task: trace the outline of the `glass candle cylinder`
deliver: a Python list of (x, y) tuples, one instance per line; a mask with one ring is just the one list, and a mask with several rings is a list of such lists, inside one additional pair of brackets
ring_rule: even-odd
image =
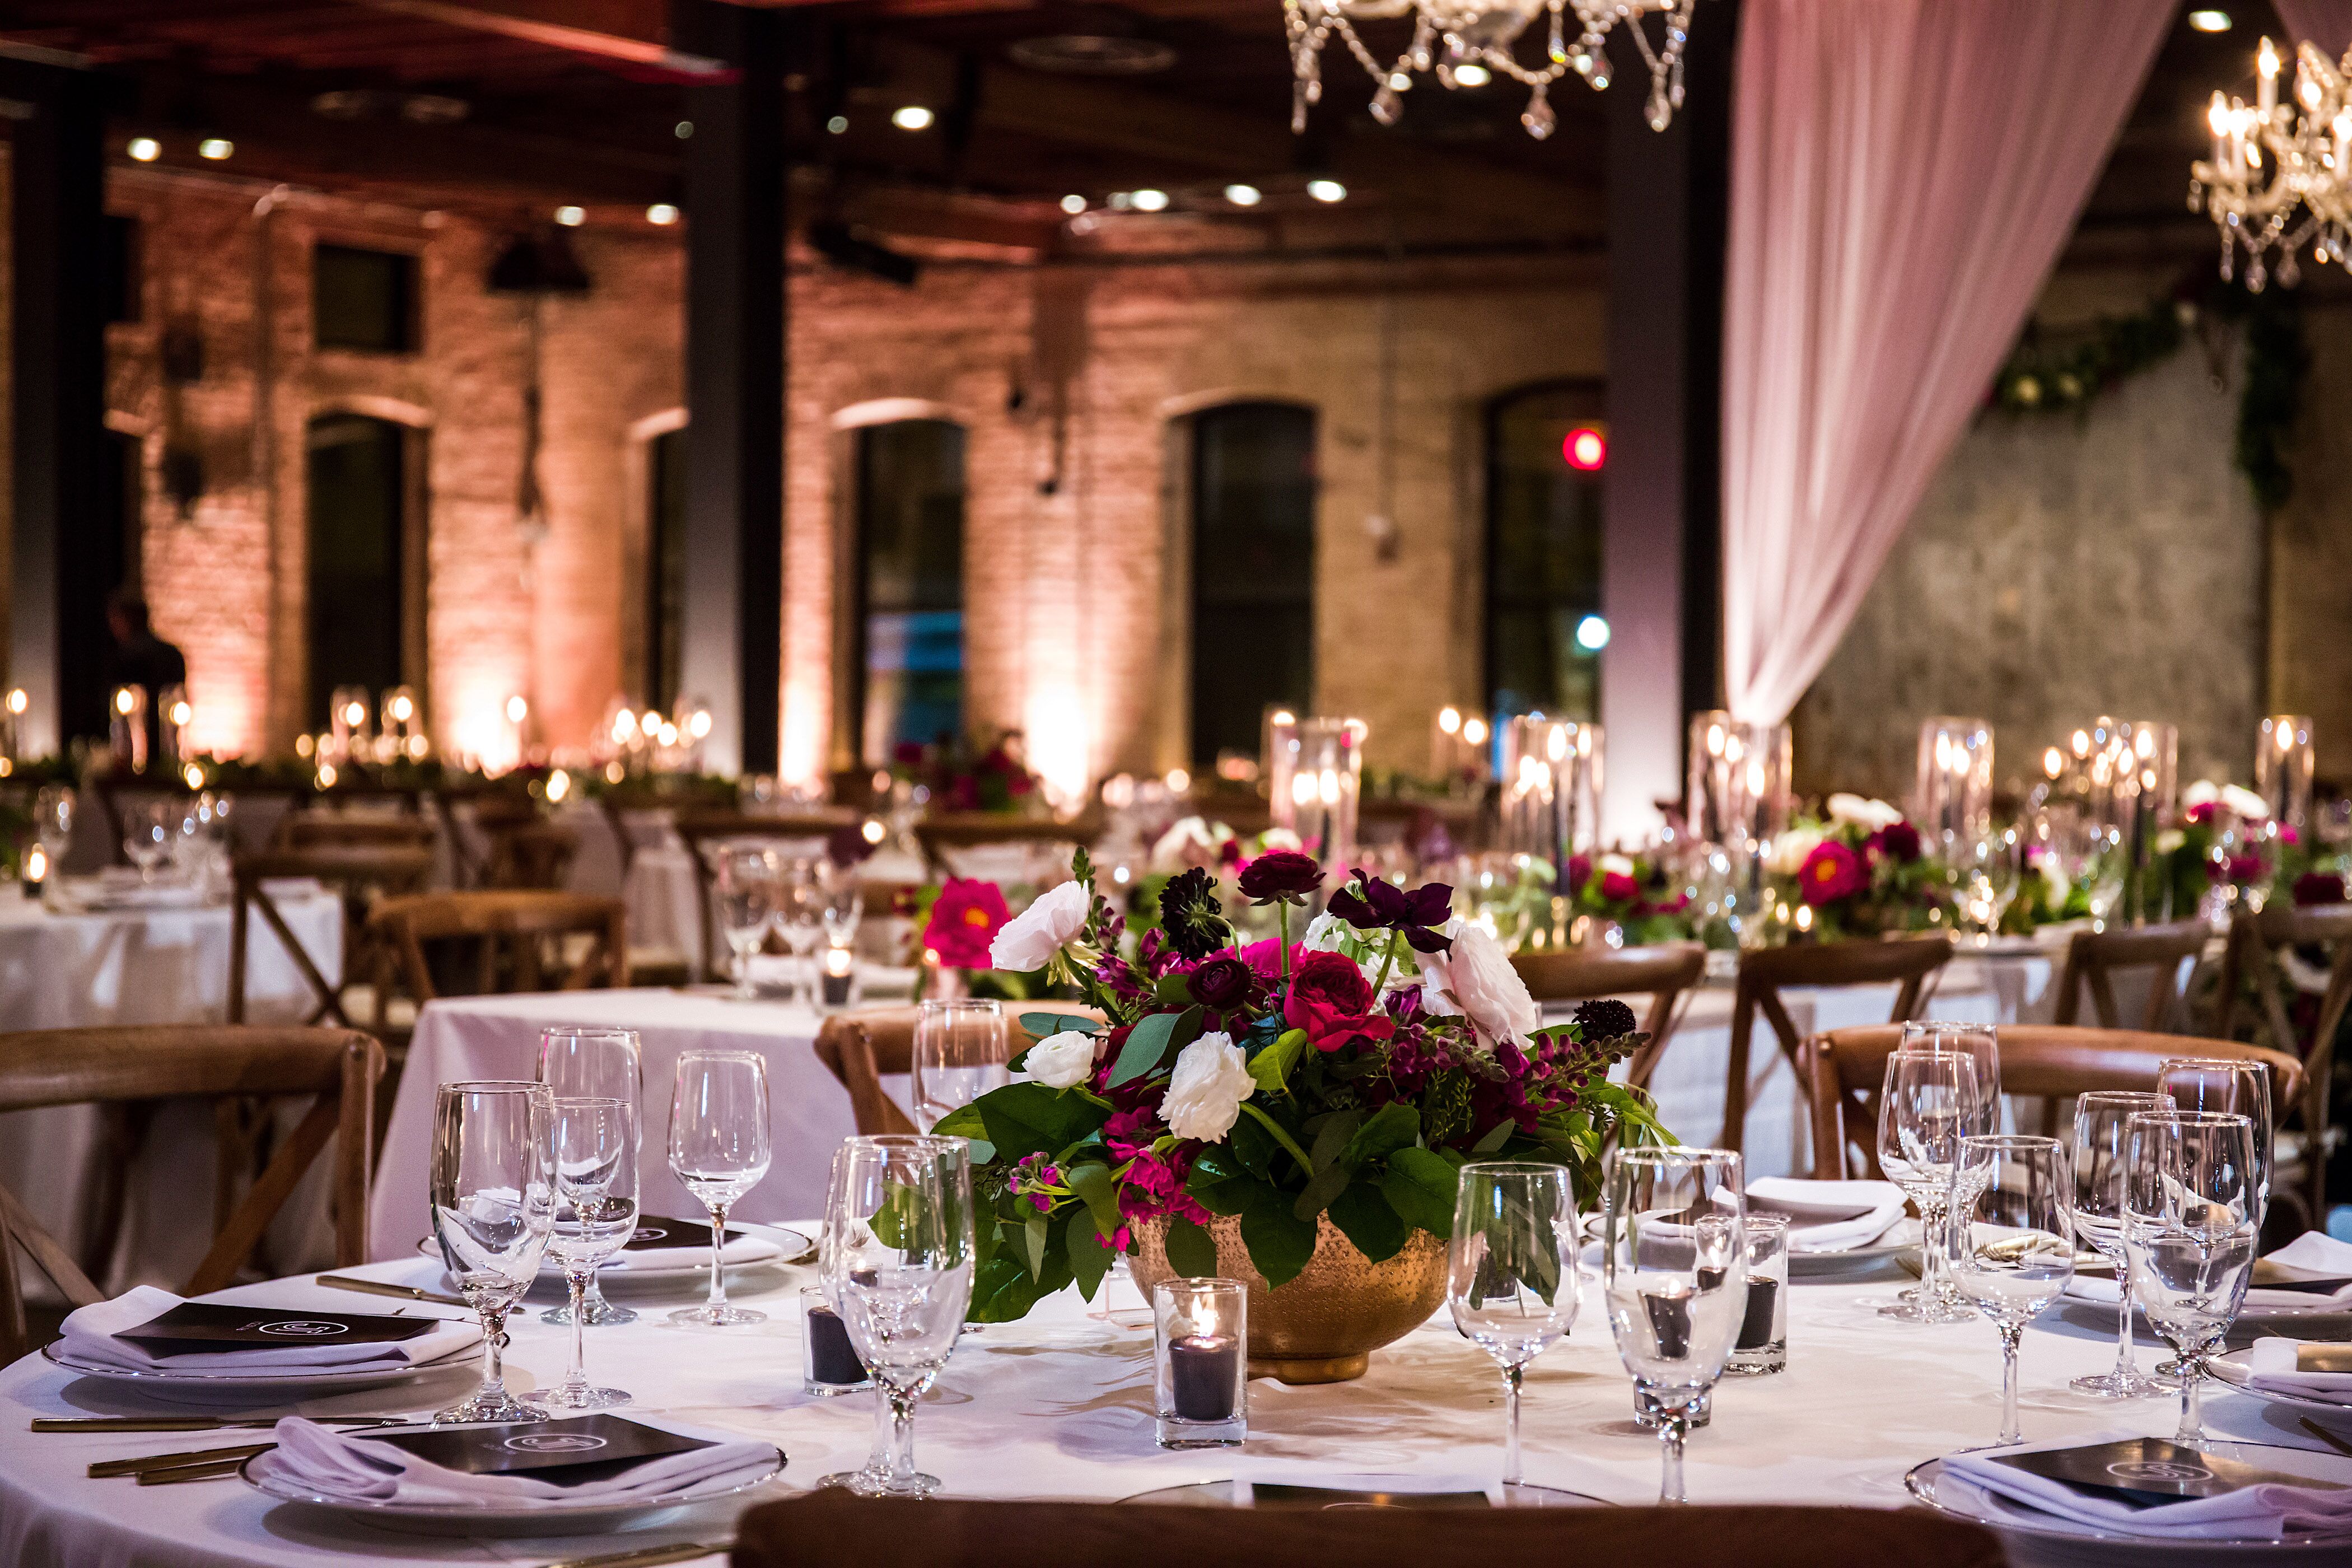
[(364, 745), (369, 733), (369, 717), (373, 706), (367, 688), (356, 685), (337, 686), (331, 696), (326, 761), (341, 764), (352, 759), (357, 750)]
[(2313, 788), (2315, 753), (2312, 740), (2313, 721), (2308, 716), (2275, 715), (2263, 718), (2259, 724), (2253, 787), (2270, 807), (2272, 824), (2302, 831), (2307, 827)]
[(822, 1287), (802, 1288), (803, 1393), (823, 1398), (866, 1390), (872, 1386), (871, 1375), (858, 1357), (841, 1318), (827, 1302)]
[(1789, 725), (1744, 723), (1722, 710), (1695, 715), (1690, 728), (1685, 809), (1690, 832), (1700, 841), (1736, 850), (1753, 850), (1786, 829), (1791, 777), (1792, 742)]
[(1528, 716), (1510, 720), (1506, 732), (1503, 790), (1500, 805), (1504, 848), (1552, 866), (1558, 889), (1566, 889), (1567, 862), (1574, 856), (1591, 854), (1597, 847), (1605, 763), (1605, 735), (1598, 724)]
[(1369, 726), (1355, 719), (1313, 718), (1297, 723), (1289, 749), (1294, 763), (1274, 801), (1274, 823), (1297, 835), (1302, 850), (1333, 869), (1343, 871), (1355, 856), (1364, 739)]
[(156, 729), (157, 762), (176, 773), (189, 755), (187, 738), (193, 717), (193, 707), (184, 685), (175, 683), (163, 689), (157, 702), (159, 722)]
[(389, 742), (388, 750), (392, 755), (413, 761), (422, 761), (427, 752), (421, 703), (413, 688), (404, 685), (386, 689), (382, 697), (379, 726), (380, 735)]
[(819, 958), (818, 997), (820, 1011), (830, 1013), (856, 1006), (859, 999), (859, 988), (854, 952), (849, 946), (835, 944), (829, 939)]
[(1159, 1446), (1175, 1449), (1240, 1446), (1246, 1435), (1246, 1289), (1240, 1281), (1212, 1278), (1180, 1278), (1159, 1282), (1153, 1289), (1154, 1345), (1154, 1400)]
[(1262, 721), (1261, 775), (1267, 784), (1270, 818), (1274, 826), (1288, 828), (1292, 826), (1292, 779), (1297, 768), (1298, 718), (1291, 709), (1277, 705), (1265, 709)]
[(1737, 1375), (1762, 1375), (1782, 1372), (1787, 1363), (1789, 1266), (1788, 1221), (1784, 1216), (1750, 1214), (1746, 1216), (1744, 1231), (1748, 1260), (1748, 1279), (1745, 1312), (1734, 1350), (1727, 1360), (1726, 1372)]
[(2117, 802), (2124, 819), (2118, 826), (2118, 842), (2125, 851), (2126, 882), (2123, 906), (2124, 919), (2135, 921), (2163, 919), (2162, 890), (2153, 887), (2150, 870), (2159, 833), (2173, 823), (2178, 814), (2178, 728), (2166, 722), (2141, 721), (2124, 725), (2119, 753), (2128, 759)]
[(149, 762), (147, 718), (150, 694), (143, 686), (127, 685), (116, 688), (110, 700), (110, 745), (116, 768), (143, 772)]
[(1994, 739), (1991, 724), (1983, 719), (1937, 717), (1923, 721), (1919, 737), (1912, 820), (1922, 831), (1938, 834), (1945, 847), (1980, 841), (1990, 829), (1992, 805)]

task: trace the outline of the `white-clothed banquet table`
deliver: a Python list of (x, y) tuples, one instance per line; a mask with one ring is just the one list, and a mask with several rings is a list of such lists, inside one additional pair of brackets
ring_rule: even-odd
[[(0, 1026), (8, 1031), (90, 1026), (219, 1023), (227, 1012), (231, 912), (226, 905), (57, 912), (13, 894), (0, 900)], [(100, 1281), (118, 1289), (138, 1282), (179, 1284), (202, 1258), (212, 1230), (214, 1121), (206, 1106), (177, 1102), (164, 1106), (147, 1126), (137, 1162), (127, 1173), (124, 1225), (113, 1257), (139, 1261), (136, 1279), (119, 1266)], [(100, 1117), (96, 1108), (78, 1106), (0, 1114), (0, 1180), (70, 1252), (81, 1253), (84, 1237), (79, 1205), (100, 1151)], [(311, 995), (299, 971), (273, 931), (257, 919), (251, 925), (247, 959), (247, 1019), (256, 1023), (299, 1023), (309, 1013)], [(285, 1208), (268, 1243), (283, 1264), (322, 1262), (331, 1256), (331, 1234), (324, 1209), (323, 1161)], [(340, 974), (343, 914), (338, 900), (313, 886), (307, 891), (281, 892), (276, 900), (292, 932), (327, 977)]]
[[(917, 1460), (957, 1496), (1115, 1500), (1286, 1462), (1337, 1472), (1494, 1477), (1502, 1459), (1499, 1380), (1490, 1361), (1439, 1317), (1381, 1353), (1360, 1382), (1318, 1387), (1250, 1384), (1248, 1444), (1238, 1452), (1167, 1453), (1155, 1448), (1150, 1398), (1150, 1331), (1139, 1310), (1097, 1317), (1069, 1292), (1020, 1322), (966, 1336), (919, 1409)], [(1791, 1292), (1790, 1369), (1770, 1378), (1727, 1380), (1717, 1390), (1713, 1425), (1690, 1439), (1687, 1486), (1692, 1501), (1901, 1507), (1906, 1472), (1924, 1460), (1990, 1440), (1998, 1429), (2000, 1354), (1989, 1323), (1914, 1328), (1875, 1315), (1906, 1277), (1883, 1264), (1884, 1274), (1799, 1281)], [(238, 1442), (238, 1435), (33, 1435), (29, 1417), (130, 1409), (120, 1396), (33, 1357), (0, 1373), (0, 1559), (19, 1568), (210, 1568), (216, 1564), (533, 1563), (646, 1543), (725, 1540), (731, 1504), (715, 1503), (583, 1541), (463, 1540), (396, 1533), (276, 1504), (233, 1479), (152, 1489), (84, 1477), (89, 1462)], [(798, 1268), (740, 1277), (734, 1297), (770, 1314), (764, 1325), (719, 1331), (671, 1326), (661, 1309), (693, 1297), (697, 1282), (628, 1290), (637, 1323), (590, 1331), (591, 1375), (635, 1393), (640, 1409), (778, 1443), (788, 1468), (749, 1500), (780, 1496), (864, 1459), (873, 1435), (870, 1394), (812, 1401), (801, 1393), (797, 1289), (814, 1277)], [(1630, 1391), (1591, 1279), (1572, 1335), (1532, 1364), (1525, 1383), (1527, 1479), (1623, 1505), (1655, 1500), (1658, 1445), (1633, 1425)], [(2107, 1405), (2066, 1391), (2067, 1378), (2104, 1368), (2114, 1355), (2111, 1320), (2071, 1304), (2045, 1315), (2025, 1337), (2022, 1415), (2029, 1441), (2169, 1434), (2175, 1407), (2164, 1398)], [(2205, 1407), (2210, 1435), (2319, 1450), (2291, 1413), (2214, 1384)], [(461, 1394), (470, 1374), (439, 1371), (423, 1382), (320, 1402), (308, 1413), (420, 1413)], [(541, 1323), (536, 1310), (517, 1318), (506, 1367), (517, 1386), (546, 1386), (562, 1374), (568, 1331)], [(226, 1293), (236, 1300), (304, 1309), (368, 1310), (371, 1300), (288, 1279)], [(364, 1272), (419, 1286), (441, 1285), (438, 1263), (416, 1258)], [(2136, 1552), (2063, 1559), (2122, 1563), (2146, 1560)], [(2316, 1563), (2352, 1555), (2302, 1552), (2294, 1560)], [(1562, 1543), (1574, 1542), (1573, 1515), (1561, 1519)], [(2019, 1563), (2062, 1560), (2018, 1552)]]

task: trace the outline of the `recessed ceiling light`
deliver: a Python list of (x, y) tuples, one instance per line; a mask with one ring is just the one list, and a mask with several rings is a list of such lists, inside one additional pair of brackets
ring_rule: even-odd
[(1308, 180), (1306, 188), (1307, 194), (1315, 200), (1328, 204), (1335, 204), (1345, 200), (1349, 193), (1346, 186), (1339, 181), (1326, 178)]
[(2216, 9), (2199, 9), (2189, 12), (2186, 20), (2191, 28), (2203, 33), (2217, 34), (2229, 31), (2233, 24), (2228, 13)]
[(1478, 88), (1488, 84), (1492, 79), (1491, 73), (1486, 67), (1475, 63), (1465, 63), (1453, 68), (1454, 79), (1458, 86), (1468, 88)]
[(197, 150), (200, 156), (209, 161), (225, 161), (233, 155), (235, 149), (233, 142), (225, 138), (207, 138), (199, 142)]
[(891, 116), (891, 122), (896, 128), (908, 132), (919, 132), (931, 128), (935, 118), (932, 110), (923, 105), (906, 105), (896, 110)]
[(1260, 204), (1263, 198), (1262, 194), (1256, 186), (1237, 183), (1226, 186), (1223, 194), (1228, 202), (1237, 206), (1253, 207)]
[(655, 204), (646, 209), (646, 217), (650, 224), (666, 226), (677, 223), (681, 214), (677, 206), (667, 204)]
[(155, 161), (160, 155), (162, 150), (160, 142), (152, 137), (137, 137), (129, 142), (126, 149), (128, 155), (133, 160), (144, 163)]
[(1076, 216), (1085, 212), (1088, 205), (1087, 199), (1083, 195), (1072, 194), (1061, 197), (1060, 207), (1066, 214)]
[(1143, 188), (1134, 192), (1131, 198), (1132, 205), (1138, 210), (1149, 213), (1163, 211), (1170, 204), (1170, 198), (1165, 192), (1152, 188)]
[(584, 224), (586, 214), (582, 206), (567, 205), (557, 208), (553, 216), (556, 223), (565, 226), (578, 226)]
[(694, 123), (690, 121), (680, 121), (674, 126), (674, 135), (678, 139), (689, 139), (694, 132)]
[(845, 133), (849, 125), (846, 116), (834, 115), (827, 120), (825, 128), (828, 132), (836, 135)]

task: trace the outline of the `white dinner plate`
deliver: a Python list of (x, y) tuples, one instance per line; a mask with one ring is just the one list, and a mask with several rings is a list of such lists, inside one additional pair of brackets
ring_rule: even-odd
[[(632, 1254), (624, 1267), (609, 1260), (600, 1268), (601, 1282), (607, 1286), (642, 1281), (668, 1280), (708, 1273), (709, 1256), (705, 1247), (676, 1247)], [(803, 1233), (782, 1226), (740, 1225), (730, 1222), (728, 1228), (731, 1238), (755, 1244), (760, 1251), (726, 1261), (730, 1271), (791, 1265), (813, 1259), (817, 1245)], [(562, 1279), (561, 1265), (543, 1259), (539, 1277), (541, 1282)], [(417, 1243), (419, 1254), (437, 1259), (441, 1257), (438, 1246), (429, 1236)]]
[(2216, 1378), (2252, 1397), (2268, 1401), (2343, 1423), (2352, 1423), (2352, 1405), (2336, 1403), (2271, 1390), (2259, 1390), (2251, 1386), (2251, 1370), (2247, 1363), (2252, 1347), (2243, 1347), (2213, 1358), (2210, 1363)]
[[(1899, 1220), (1873, 1243), (1832, 1252), (1799, 1252), (1792, 1249), (1789, 1255), (1791, 1276), (1805, 1277), (1839, 1273), (1916, 1250), (1920, 1236), (1918, 1221), (1908, 1217)], [(1581, 1259), (1587, 1268), (1599, 1269), (1599, 1244), (1604, 1216), (1593, 1214), (1585, 1219), (1586, 1244)]]
[(1991, 1492), (1946, 1470), (1940, 1457), (1914, 1468), (1905, 1479), (1911, 1494), (1937, 1511), (1956, 1515), (2004, 1532), (2032, 1536), (2042, 1540), (2110, 1544), (2129, 1549), (2114, 1554), (2116, 1563), (2152, 1562), (2249, 1562), (2260, 1559), (2341, 1563), (2352, 1549), (2352, 1542), (2342, 1536), (2285, 1542), (2255, 1539), (2161, 1539), (2104, 1529), (2053, 1514)]
[(133, 1370), (86, 1361), (64, 1352), (61, 1341), (44, 1347), (41, 1353), (53, 1363), (78, 1375), (142, 1385), (161, 1393), (222, 1397), (249, 1392), (266, 1392), (277, 1398), (299, 1394), (304, 1397), (342, 1391), (352, 1391), (401, 1383), (452, 1366), (469, 1365), (480, 1355), (478, 1332), (473, 1340), (433, 1360), (410, 1365), (358, 1370), (305, 1367), (278, 1369), (178, 1371), (163, 1368)]
[(247, 1459), (237, 1473), (246, 1483), (279, 1500), (329, 1511), (352, 1521), (427, 1533), (557, 1535), (587, 1533), (630, 1519), (735, 1496), (768, 1482), (784, 1468), (784, 1455), (777, 1449), (773, 1465), (753, 1479), (727, 1485), (722, 1478), (666, 1493), (622, 1500), (582, 1501), (563, 1498), (495, 1503), (474, 1500), (436, 1503), (371, 1502), (317, 1493), (289, 1476), (272, 1449)]

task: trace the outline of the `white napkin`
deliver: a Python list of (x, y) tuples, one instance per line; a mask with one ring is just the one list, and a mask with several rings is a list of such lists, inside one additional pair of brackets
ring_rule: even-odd
[[(707, 1484), (745, 1486), (774, 1469), (780, 1461), (773, 1443), (748, 1440), (719, 1440), (714, 1447), (648, 1458), (611, 1479), (564, 1486), (522, 1475), (473, 1475), (432, 1464), (389, 1444), (358, 1441), (299, 1417), (286, 1417), (275, 1426), (276, 1460), (286, 1478), (323, 1494), (359, 1502), (416, 1504), (509, 1503), (559, 1500), (574, 1502), (625, 1502), (634, 1498), (660, 1496)], [(720, 1439), (720, 1435), (646, 1422), (684, 1435)], [(559, 1422), (529, 1426), (532, 1434), (559, 1431)]]
[(2280, 1394), (2352, 1407), (2352, 1373), (2302, 1372), (2296, 1369), (2300, 1342), (2274, 1337), (2257, 1339), (2248, 1351), (2249, 1386), (2258, 1392)]
[(231, 1352), (156, 1356), (145, 1345), (112, 1337), (158, 1318), (183, 1301), (183, 1298), (156, 1288), (141, 1286), (115, 1299), (79, 1309), (65, 1319), (59, 1350), (78, 1361), (131, 1371), (198, 1372), (313, 1370), (362, 1372), (420, 1364), (457, 1352), (480, 1341), (480, 1325), (471, 1321), (448, 1321), (427, 1333), (397, 1342), (325, 1343), (303, 1342)]
[[(1944, 1469), (2001, 1498), (2026, 1504), (2075, 1522), (2123, 1533), (2154, 1538), (2276, 1541), (2294, 1536), (2335, 1537), (2352, 1532), (2352, 1489), (2264, 1484), (2223, 1495), (2140, 1508), (2119, 1498), (2100, 1495), (1992, 1461), (1994, 1450), (1948, 1456)], [(2104, 1439), (2093, 1437), (1999, 1450), (2013, 1454), (2094, 1443)]]
[[(2352, 1246), (2318, 1232), (2307, 1232), (2289, 1245), (2265, 1256), (2264, 1260), (2309, 1277), (2352, 1279)], [(2257, 1285), (2247, 1289), (2242, 1307), (2255, 1310), (2319, 1312), (2352, 1310), (2352, 1282), (2330, 1293), (2284, 1289)], [(2086, 1275), (2077, 1272), (2065, 1292), (2069, 1297), (2112, 1305), (2120, 1300), (2120, 1287), (2111, 1274)]]
[[(1747, 1183), (1749, 1198), (1766, 1200), (1772, 1207), (1768, 1211), (1790, 1215), (1790, 1249), (1792, 1254), (1831, 1254), (1864, 1247), (1875, 1242), (1906, 1215), (1906, 1199), (1901, 1188), (1889, 1182), (1853, 1180), (1809, 1180), (1781, 1177), (1759, 1177)], [(1866, 1208), (1868, 1212), (1857, 1217), (1843, 1219), (1833, 1217)]]

